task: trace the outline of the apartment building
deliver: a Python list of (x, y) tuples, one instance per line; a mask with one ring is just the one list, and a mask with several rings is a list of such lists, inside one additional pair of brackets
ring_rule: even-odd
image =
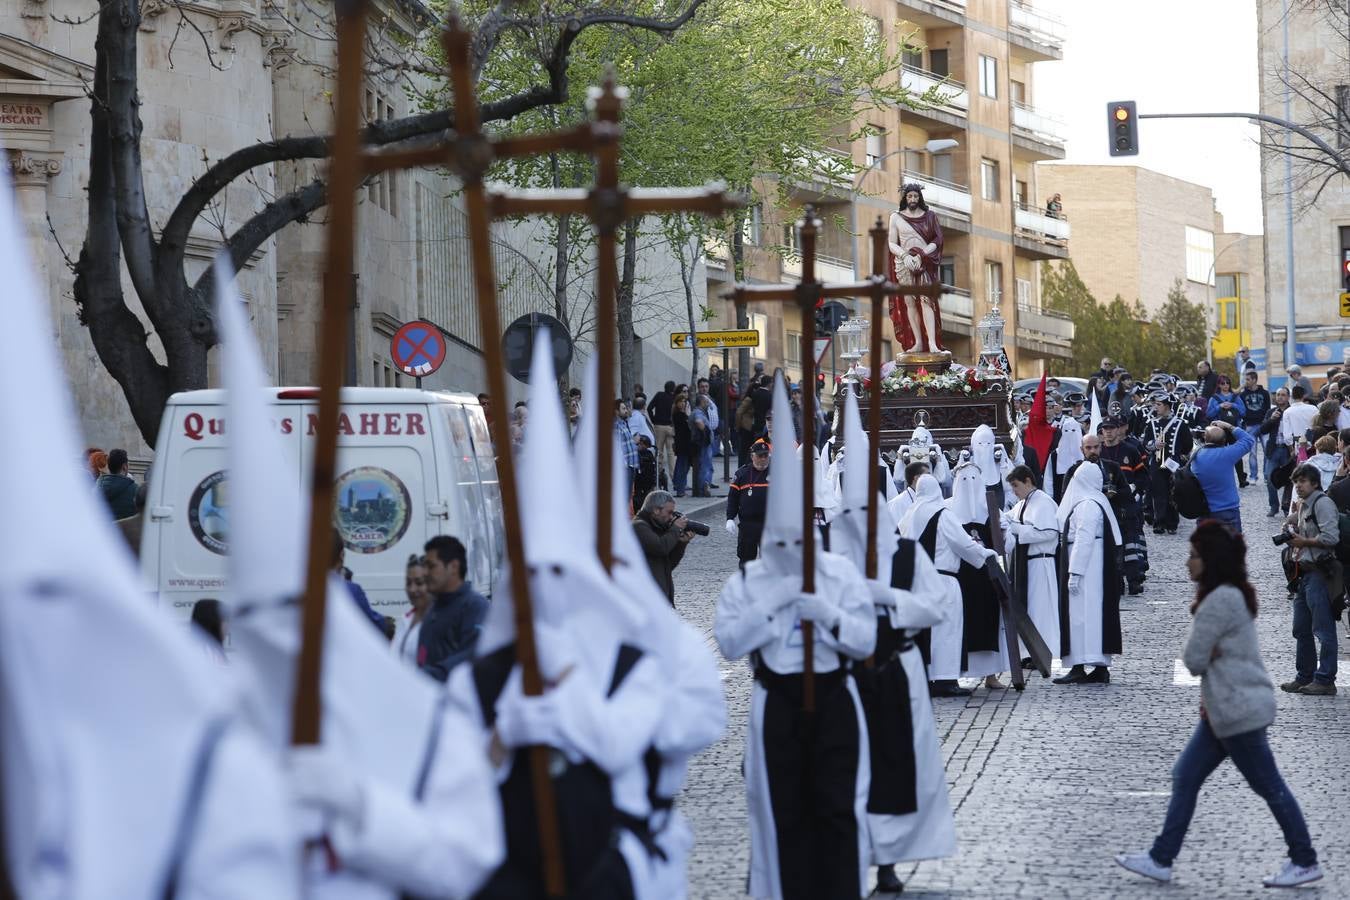
[(1226, 231), (1210, 188), (1132, 165), (1077, 165), (1057, 163), (1040, 168), (1041, 183), (1046, 192), (1062, 194), (1065, 215), (1075, 229), (1071, 261), (1096, 300), (1106, 304), (1119, 294), (1129, 304), (1138, 299), (1151, 316), (1165, 304), (1171, 288), (1179, 279), (1190, 302), (1205, 307), (1214, 359), (1232, 358), (1239, 346), (1265, 347), (1265, 318), (1263, 253), (1259, 236)]
[[(830, 155), (847, 157), (859, 171), (850, 184), (827, 178), (790, 187), (795, 204), (815, 203), (824, 225), (818, 248), (818, 274), (828, 280), (850, 280), (871, 271), (868, 229), (879, 216), (885, 222), (897, 207), (902, 183), (923, 184), (927, 204), (938, 214), (945, 236), (942, 282), (943, 340), (958, 360), (970, 364), (977, 353), (974, 324), (996, 305), (1006, 321), (1007, 351), (1018, 376), (1040, 373), (1047, 360), (1069, 358), (1074, 326), (1067, 318), (1040, 309), (1039, 262), (1069, 258), (1070, 224), (1045, 214), (1046, 190), (1038, 182), (1040, 161), (1064, 159), (1062, 128), (1034, 107), (1034, 64), (1062, 58), (1063, 28), (1059, 22), (1016, 0), (853, 0), (853, 5), (869, 14), (897, 51), (904, 35), (920, 49), (907, 53), (896, 77), (917, 95), (939, 84), (945, 100), (931, 109), (890, 109), (854, 123), (855, 131), (868, 124), (877, 132), (850, 142), (846, 137), (820, 151), (823, 162)], [(746, 274), (749, 281), (792, 283), (801, 275), (797, 257), (776, 252), (777, 247), (795, 248), (791, 226), (800, 208), (755, 210), (746, 231)], [(800, 316), (780, 305), (755, 305), (750, 309), (751, 327), (761, 328), (762, 342), (754, 357), (772, 367), (786, 359), (789, 375), (799, 376)], [(715, 297), (731, 280), (724, 251), (710, 257), (708, 296)], [(726, 304), (715, 304), (719, 327), (732, 327), (735, 312)], [(888, 320), (883, 352), (888, 358), (899, 349)], [(829, 374), (832, 359), (826, 350), (822, 367)]]
[[(1350, 358), (1350, 319), (1345, 318), (1338, 297), (1350, 287), (1344, 268), (1350, 256), (1350, 193), (1344, 189), (1344, 176), (1335, 176), (1321, 189), (1328, 171), (1288, 158), (1281, 150), (1286, 134), (1271, 129), (1261, 147), (1267, 318), (1265, 327), (1273, 383), (1282, 383), (1286, 362), (1285, 348), (1291, 299), (1295, 314), (1294, 358), (1313, 379)], [(1301, 4), (1279, 0), (1260, 0), (1257, 4), (1261, 112), (1310, 127), (1344, 155), (1350, 144), (1350, 130), (1346, 126), (1347, 87), (1345, 30), (1350, 21), (1344, 5)], [(1308, 145), (1304, 139), (1294, 137), (1295, 148)]]

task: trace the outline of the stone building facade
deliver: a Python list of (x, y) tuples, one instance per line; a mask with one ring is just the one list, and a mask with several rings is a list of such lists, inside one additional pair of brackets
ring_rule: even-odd
[[(327, 5), (284, 0), (142, 0), (138, 70), (145, 183), (152, 227), (160, 228), (179, 199), (209, 164), (242, 147), (279, 136), (325, 134), (331, 123), (333, 43), (325, 38)], [(73, 275), (66, 260), (79, 254), (87, 221), (90, 109), (85, 87), (92, 81), (96, 22), (62, 21), (70, 11), (49, 0), (0, 0), (0, 138), (41, 279), (51, 300), (54, 333), (64, 358), (88, 444), (126, 447), (134, 459), (149, 459), (120, 388), (100, 362), (73, 303)], [(356, 287), (355, 336), (349, 352), (349, 379), (359, 385), (412, 386), (392, 365), (388, 341), (402, 322), (428, 318), (446, 331), (451, 349), (444, 368), (423, 382), (427, 388), (478, 391), (484, 388), (480, 346), (491, 337), (478, 334), (462, 209), (453, 180), (435, 170), (391, 174), (364, 187), (359, 198), (357, 251), (352, 273)], [(253, 255), (238, 277), (266, 364), (278, 384), (312, 384), (317, 378), (323, 239), (321, 212), (311, 224), (288, 226)], [(684, 292), (667, 248), (646, 244), (639, 256), (638, 299), (646, 380), (687, 379), (690, 362), (668, 350), (667, 331), (686, 330)], [(188, 251), (189, 281), (206, 268), (224, 239), (268, 200), (313, 181), (325, 163), (307, 160), (260, 167), (225, 190), (194, 226)], [(551, 279), (538, 274), (553, 263), (546, 228), (538, 221), (494, 226), (502, 321), (531, 312), (552, 312)], [(417, 0), (379, 0), (374, 19), (391, 32), (410, 36), (435, 26), (431, 11)], [(402, 83), (371, 76), (365, 98), (366, 118), (395, 118), (417, 111)], [(585, 317), (592, 280), (582, 278), (574, 289), (575, 323)], [(123, 290), (132, 309), (145, 319), (124, 271)], [(576, 377), (588, 354), (584, 335), (573, 358)], [(695, 278), (696, 310), (704, 301), (704, 277)]]
[[(1268, 318), (1266, 328), (1272, 372), (1284, 373), (1289, 298), (1293, 293), (1297, 358), (1307, 374), (1316, 379), (1331, 365), (1343, 365), (1350, 350), (1350, 319), (1342, 318), (1338, 296), (1349, 288), (1343, 272), (1350, 241), (1350, 192), (1345, 188), (1346, 175), (1336, 175), (1313, 203), (1326, 170), (1310, 180), (1301, 162), (1288, 164), (1279, 147), (1286, 137), (1280, 130), (1270, 130), (1262, 144), (1262, 185)], [(1345, 105), (1350, 83), (1350, 51), (1346, 43), (1347, 13), (1344, 5), (1287, 3), (1282, 0), (1260, 0), (1257, 4), (1261, 112), (1302, 124), (1322, 123), (1314, 129), (1344, 156), (1350, 139), (1345, 129), (1345, 106), (1341, 106), (1341, 131), (1331, 127), (1337, 119), (1325, 111), (1328, 96)], [(1298, 85), (1305, 79), (1312, 86), (1289, 92), (1285, 80)], [(1295, 138), (1295, 147), (1307, 145), (1303, 138)], [(1313, 108), (1310, 97), (1323, 109)]]

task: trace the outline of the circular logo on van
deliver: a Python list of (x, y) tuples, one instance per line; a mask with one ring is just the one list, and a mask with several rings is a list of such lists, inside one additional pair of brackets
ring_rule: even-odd
[(228, 551), (228, 490), (226, 472), (222, 470), (210, 474), (197, 485), (190, 498), (188, 509), (188, 520), (193, 535), (202, 546), (214, 553), (224, 556)]
[(334, 521), (348, 550), (365, 554), (379, 553), (398, 543), (406, 531), (410, 520), (410, 496), (405, 484), (392, 473), (380, 467), (359, 467), (342, 474), (335, 484), (336, 498)]

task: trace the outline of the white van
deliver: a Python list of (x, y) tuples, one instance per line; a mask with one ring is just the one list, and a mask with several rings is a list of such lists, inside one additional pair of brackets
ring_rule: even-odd
[[(397, 617), (406, 609), (405, 568), (410, 555), (422, 554), (426, 540), (449, 533), (464, 542), (468, 552), (468, 576), (477, 590), (490, 598), (504, 545), (495, 461), (484, 415), (475, 396), (400, 388), (343, 388), (342, 396), (334, 522), (346, 544), (345, 563), (378, 612)], [(162, 603), (186, 618), (197, 599), (220, 596), (225, 583), (229, 533), (229, 497), (226, 467), (226, 393), (218, 389), (172, 394), (164, 413), (151, 472), (140, 552), (143, 575)], [(274, 388), (273, 415), (298, 483), (308, 484), (316, 437), (318, 390), (313, 388)]]

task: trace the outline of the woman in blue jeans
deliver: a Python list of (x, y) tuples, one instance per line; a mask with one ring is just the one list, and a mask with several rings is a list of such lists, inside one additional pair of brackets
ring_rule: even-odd
[(1172, 771), (1173, 789), (1164, 825), (1150, 851), (1116, 855), (1118, 865), (1163, 883), (1171, 880), (1173, 861), (1179, 852), (1194, 811), (1201, 786), (1226, 758), (1230, 757), (1251, 788), (1266, 801), (1283, 832), (1290, 856), (1278, 872), (1263, 879), (1265, 887), (1294, 887), (1323, 878), (1300, 807), (1280, 775), (1267, 740), (1267, 729), (1276, 717), (1274, 688), (1262, 664), (1255, 625), (1258, 601), (1247, 576), (1245, 543), (1241, 535), (1212, 520), (1200, 522), (1190, 538), (1189, 576), (1197, 583), (1197, 596), (1191, 607), (1193, 623), (1182, 658), (1188, 670), (1201, 677), (1200, 721)]

